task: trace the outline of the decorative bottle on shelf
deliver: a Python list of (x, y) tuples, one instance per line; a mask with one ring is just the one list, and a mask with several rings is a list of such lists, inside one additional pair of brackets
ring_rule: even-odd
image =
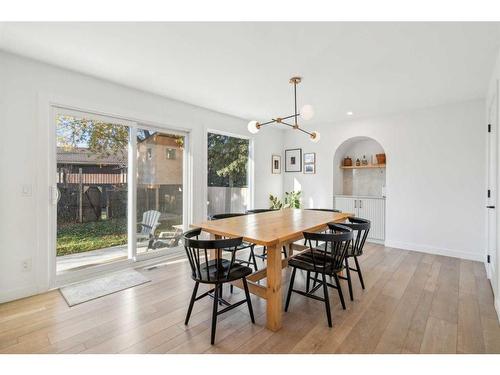
[(356, 166), (360, 166), (361, 164), (360, 160), (358, 157), (356, 160)]
[(368, 160), (367, 160), (365, 155), (364, 154), (362, 159), (361, 164), (365, 166), (368, 165)]

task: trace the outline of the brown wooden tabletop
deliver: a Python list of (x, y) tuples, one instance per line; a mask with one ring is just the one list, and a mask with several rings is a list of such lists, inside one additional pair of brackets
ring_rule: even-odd
[(328, 222), (341, 222), (353, 214), (295, 209), (284, 209), (282, 210), (251, 214), (213, 221), (205, 221), (191, 226), (196, 227), (200, 227), (205, 231), (217, 235), (225, 237), (243, 237), (245, 241), (266, 246), (276, 245), (278, 242), (285, 243), (291, 240), (294, 241), (301, 238), (304, 231), (318, 231), (325, 227)]
[[(192, 227), (199, 227), (217, 237), (242, 237), (246, 241), (267, 247), (267, 268), (257, 271), (248, 277), (250, 291), (258, 296), (267, 300), (267, 327), (274, 331), (281, 329), (282, 313), (282, 268), (286, 267), (288, 263), (286, 259), (281, 260), (281, 247), (303, 238), (303, 232), (312, 232), (324, 230), (329, 222), (342, 222), (353, 214), (295, 209), (283, 209), (283, 210), (258, 213), (211, 221), (206, 221), (192, 225)], [(267, 277), (267, 286), (262, 286), (255, 282)], [(240, 286), (241, 281), (233, 284)], [(290, 256), (292, 251), (290, 246)]]

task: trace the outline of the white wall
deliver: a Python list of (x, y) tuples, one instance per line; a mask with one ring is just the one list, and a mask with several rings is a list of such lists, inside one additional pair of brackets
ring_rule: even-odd
[[(48, 248), (48, 159), (47, 155), (49, 130), (55, 125), (50, 122), (49, 107), (50, 101), (108, 114), (113, 114), (155, 125), (187, 130), (190, 134), (192, 164), (193, 168), (193, 222), (205, 218), (206, 204), (206, 147), (205, 136), (208, 128), (249, 136), (246, 127), (247, 121), (94, 78), (5, 53), (0, 51), (0, 217), (0, 302), (44, 291), (49, 288), (48, 262), (53, 250)], [(255, 207), (267, 207), (268, 193), (281, 194), (282, 176), (271, 174), (271, 153), (282, 154), (282, 131), (269, 129), (254, 136)], [(22, 272), (21, 262), (31, 258), (33, 265), (31, 272)], [(31, 185), (34, 193), (29, 197), (21, 196), (22, 185)]]
[(485, 252), (484, 229), (485, 173), (484, 100), (466, 102), (387, 116), (314, 126), (321, 134), (321, 141), (317, 144), (311, 143), (308, 138), (292, 131), (285, 133), (285, 148), (302, 148), (304, 152), (317, 152), (317, 172), (314, 176), (301, 173), (284, 173), (284, 191), (300, 187), (303, 191), (303, 200), (305, 207), (316, 207), (331, 208), (333, 203), (334, 170), (333, 159), (337, 147), (351, 137), (366, 136), (377, 140), (385, 150), (387, 157), (386, 184), (386, 245), (399, 248), (423, 251), (483, 261)]

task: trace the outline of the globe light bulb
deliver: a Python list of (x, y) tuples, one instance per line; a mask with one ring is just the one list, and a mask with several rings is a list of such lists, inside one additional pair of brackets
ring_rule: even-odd
[(303, 120), (310, 120), (314, 115), (314, 110), (312, 106), (312, 105), (307, 104), (303, 106), (300, 111), (300, 115)]
[(249, 132), (253, 134), (256, 134), (259, 130), (258, 122), (256, 121), (250, 121), (247, 127)]
[(313, 131), (310, 136), (310, 140), (314, 143), (318, 143), (320, 139), (320, 133), (316, 131)]

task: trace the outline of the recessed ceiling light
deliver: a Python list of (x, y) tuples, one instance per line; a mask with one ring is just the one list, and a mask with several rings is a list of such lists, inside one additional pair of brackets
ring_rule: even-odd
[(352, 111), (348, 111), (346, 114), (349, 116), (352, 116), (353, 114), (353, 112)]

